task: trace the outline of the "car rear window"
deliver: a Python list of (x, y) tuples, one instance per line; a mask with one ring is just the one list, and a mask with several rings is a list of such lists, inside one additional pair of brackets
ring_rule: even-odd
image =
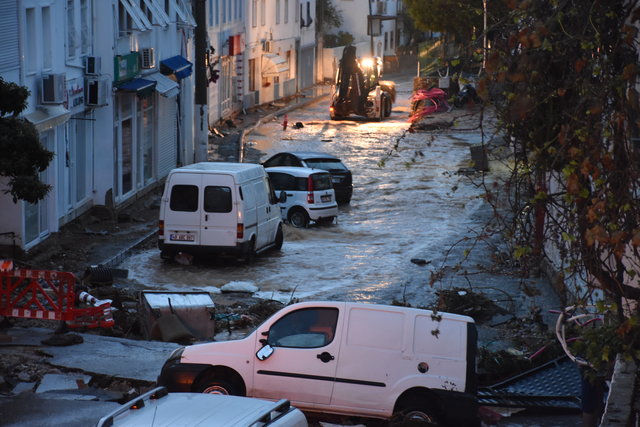
[(174, 185), (171, 190), (170, 201), (170, 208), (172, 211), (195, 212), (198, 207), (198, 187), (193, 185)]
[(344, 164), (340, 160), (336, 159), (307, 159), (305, 161), (309, 167), (318, 169), (329, 170), (339, 170), (346, 171), (348, 170)]
[(313, 187), (314, 191), (327, 190), (333, 188), (332, 182), (331, 175), (327, 173), (318, 173), (311, 175), (313, 183)]
[(206, 186), (204, 192), (204, 208), (205, 212), (218, 213), (227, 213), (232, 211), (232, 203), (231, 190), (229, 187), (219, 186)]

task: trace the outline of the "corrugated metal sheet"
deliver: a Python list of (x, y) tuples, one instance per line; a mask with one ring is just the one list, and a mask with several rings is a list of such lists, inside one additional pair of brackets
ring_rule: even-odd
[(494, 385), (478, 389), (478, 401), (480, 405), (491, 406), (534, 408), (580, 409), (581, 383), (579, 368), (566, 357), (562, 357)]

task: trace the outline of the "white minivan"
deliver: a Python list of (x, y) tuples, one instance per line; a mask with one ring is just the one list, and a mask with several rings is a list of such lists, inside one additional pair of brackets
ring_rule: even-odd
[(475, 363), (477, 334), (474, 321), (470, 317), (407, 307), (330, 301), (316, 301), (289, 305), (277, 312), (244, 339), (193, 345), (175, 350), (164, 364), (157, 382), (171, 391), (229, 394), (276, 400), (284, 398), (303, 411), (382, 419), (420, 420), (456, 427), (478, 425)]
[(278, 201), (263, 166), (256, 164), (213, 162), (201, 162), (172, 170), (166, 180), (160, 206), (158, 242), (163, 258), (170, 258), (179, 252), (193, 254), (213, 254), (232, 255), (251, 260), (255, 254), (271, 247), (280, 249), (283, 243), (282, 221)]
[(310, 221), (318, 223), (332, 223), (338, 214), (338, 206), (333, 186), (331, 174), (325, 170), (302, 167), (271, 167), (265, 169), (269, 176), (276, 193), (286, 192), (286, 196), (280, 204), (282, 218), (290, 223), (293, 227), (303, 228), (308, 226)]

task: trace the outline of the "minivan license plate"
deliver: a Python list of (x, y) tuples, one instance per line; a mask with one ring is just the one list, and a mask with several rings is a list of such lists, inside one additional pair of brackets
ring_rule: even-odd
[(195, 235), (191, 234), (170, 234), (170, 240), (173, 241), (195, 241)]
[(329, 195), (322, 195), (321, 197), (321, 201), (324, 202), (330, 202), (331, 200), (331, 196)]

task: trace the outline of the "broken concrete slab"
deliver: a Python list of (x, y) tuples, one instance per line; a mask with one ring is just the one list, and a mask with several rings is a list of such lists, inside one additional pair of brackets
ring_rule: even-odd
[(51, 330), (43, 328), (12, 328), (6, 332), (14, 338), (14, 343), (21, 342), (38, 343), (41, 347), (42, 352), (50, 356), (48, 363), (54, 366), (97, 374), (106, 375), (118, 378), (150, 382), (155, 382), (164, 362), (172, 351), (180, 346), (178, 344), (155, 341), (141, 341), (82, 333), (84, 342), (76, 345), (64, 347), (50, 347), (40, 344), (42, 340), (51, 334)]
[(24, 397), (4, 398), (0, 400), (0, 417), (3, 427), (30, 427), (34, 426), (45, 427), (83, 427), (96, 425), (99, 419), (119, 407), (119, 403), (107, 402), (49, 399), (36, 397), (31, 395)]
[(31, 393), (33, 392), (35, 387), (36, 387), (36, 383), (34, 382), (20, 382), (12, 389), (12, 394), (16, 395), (27, 392), (27, 393)]
[(42, 378), (36, 390), (36, 393), (42, 393), (54, 390), (76, 390), (88, 387), (88, 385), (91, 380), (91, 376), (78, 373), (79, 374), (68, 373), (64, 374), (45, 374)]

